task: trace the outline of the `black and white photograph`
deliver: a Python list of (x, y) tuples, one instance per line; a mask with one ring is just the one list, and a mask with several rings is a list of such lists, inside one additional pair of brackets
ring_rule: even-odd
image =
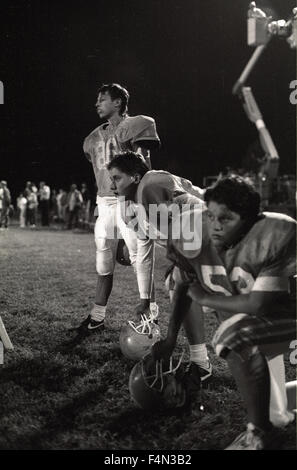
[(43, 0), (1, 0), (0, 11), (0, 451), (98, 451), (98, 464), (136, 467), (140, 465), (197, 465), (199, 450), (296, 450), (297, 341), (296, 334), (296, 203), (297, 6), (295, 0)]

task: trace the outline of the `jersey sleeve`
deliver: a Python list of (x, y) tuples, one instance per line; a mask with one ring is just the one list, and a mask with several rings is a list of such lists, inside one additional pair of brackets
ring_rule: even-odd
[(86, 137), (83, 143), (83, 150), (86, 157), (90, 162), (91, 160), (91, 153), (90, 136)]
[(164, 203), (172, 202), (174, 192), (175, 188), (175, 183), (173, 177), (170, 173), (163, 171), (156, 171), (152, 170), (145, 175), (142, 179), (138, 187), (137, 194), (137, 202), (142, 204), (146, 211), (148, 212), (150, 204), (156, 204), (158, 205)]
[(180, 180), (181, 184), (185, 191), (193, 196), (200, 198), (198, 199), (203, 199), (204, 197), (205, 190), (197, 186), (194, 186), (191, 181), (188, 180), (184, 178), (180, 177)]
[(156, 125), (154, 119), (150, 117), (139, 115), (141, 116), (129, 117), (128, 116), (127, 121), (121, 130), (119, 137), (122, 142), (130, 141), (137, 146), (138, 143), (145, 147), (145, 142), (155, 143), (155, 146), (159, 146), (160, 140), (156, 130)]
[(267, 236), (266, 241), (263, 232), (263, 243), (271, 243), (267, 253), (267, 257), (260, 269), (252, 289), (254, 291), (264, 291), (269, 292), (286, 291), (288, 290), (289, 278), (296, 275), (296, 224), (294, 220), (290, 218), (286, 218), (275, 224), (271, 231)]

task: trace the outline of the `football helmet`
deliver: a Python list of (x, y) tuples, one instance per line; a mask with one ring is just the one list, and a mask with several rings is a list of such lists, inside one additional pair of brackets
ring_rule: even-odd
[(124, 266), (131, 266), (131, 262), (128, 248), (123, 239), (119, 239), (117, 248), (116, 257), (116, 261), (120, 264)]
[(184, 381), (185, 370), (183, 360), (184, 353), (182, 353), (179, 358), (170, 357), (169, 361), (159, 360), (155, 361), (150, 354), (144, 357), (142, 361), (138, 362), (133, 368), (130, 374), (129, 381), (129, 389), (130, 395), (135, 404), (140, 407), (147, 410), (178, 408), (183, 407), (187, 401), (187, 393)]
[(154, 323), (153, 318), (141, 315), (141, 321), (139, 325), (137, 325), (132, 321), (128, 321), (128, 324), (122, 327), (119, 340), (122, 353), (126, 358), (138, 361), (142, 359), (150, 350), (153, 344), (161, 339), (160, 329), (158, 325)]

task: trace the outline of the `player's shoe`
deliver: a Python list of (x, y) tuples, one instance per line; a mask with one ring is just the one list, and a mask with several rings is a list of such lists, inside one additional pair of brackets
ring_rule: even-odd
[(99, 330), (103, 330), (104, 328), (104, 320), (98, 321), (91, 319), (90, 320), (87, 326), (88, 331)]
[(248, 423), (246, 431), (240, 434), (225, 450), (263, 450), (267, 449), (272, 448), (273, 444), (276, 444), (277, 433), (273, 426), (271, 430), (266, 432), (250, 423)]
[(195, 389), (199, 390), (202, 388), (207, 388), (210, 384), (213, 376), (212, 373), (212, 366), (209, 361), (208, 367), (202, 367), (197, 364), (191, 361), (187, 368), (186, 375), (186, 379), (188, 382), (191, 389)]
[(84, 320), (82, 322), (77, 328), (77, 331), (80, 333), (90, 333), (94, 331), (104, 330), (104, 320), (98, 321), (95, 320), (91, 318), (91, 315), (87, 315), (89, 316)]

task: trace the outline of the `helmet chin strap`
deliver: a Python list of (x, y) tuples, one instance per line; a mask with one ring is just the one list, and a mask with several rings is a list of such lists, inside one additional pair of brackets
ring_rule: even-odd
[(131, 321), (128, 321), (128, 324), (132, 327), (134, 331), (140, 334), (149, 335), (152, 333), (152, 328), (151, 326), (153, 322), (153, 317), (151, 316), (147, 317), (146, 315), (141, 315), (141, 321), (139, 325), (136, 325), (135, 322)]
[[(155, 363), (155, 374), (150, 376), (146, 376), (145, 374), (144, 365), (144, 359), (142, 362), (142, 372), (144, 379), (146, 383), (150, 388), (154, 388), (158, 390), (160, 392), (162, 392), (164, 387), (164, 376), (171, 374), (175, 374), (176, 370), (177, 371), (181, 364), (185, 354), (185, 349), (183, 349), (176, 366), (174, 368), (173, 363), (173, 358), (171, 355), (169, 363), (169, 368), (165, 371), (163, 371), (163, 360), (156, 360)], [(160, 381), (160, 386), (155, 388), (155, 384), (159, 381)], [(148, 380), (154, 378), (154, 380), (150, 383), (148, 383)]]

